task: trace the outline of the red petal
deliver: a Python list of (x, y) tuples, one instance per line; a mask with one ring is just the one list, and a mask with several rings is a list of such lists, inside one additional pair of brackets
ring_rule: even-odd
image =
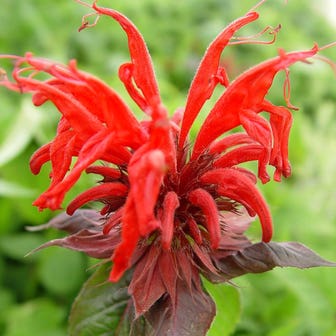
[[(160, 113), (164, 111), (157, 108), (161, 103), (159, 92), (150, 55), (144, 40), (141, 34), (132, 22), (122, 14), (114, 10), (97, 6), (95, 1), (92, 7), (97, 13), (106, 15), (111, 17), (117, 21), (126, 33), (128, 37), (129, 48), (133, 67), (129, 68), (130, 72), (129, 76), (132, 76), (137, 87), (141, 92), (148, 106), (151, 110), (146, 109), (145, 112), (156, 113), (162, 114)], [(130, 82), (128, 79), (125, 83), (132, 97), (134, 89), (130, 87)], [(134, 96), (134, 100), (137, 102), (137, 96)]]
[(108, 234), (111, 230), (112, 228), (121, 223), (121, 220), (123, 215), (124, 207), (121, 207), (111, 215), (105, 223), (104, 225), (103, 232), (104, 234)]
[(281, 174), (285, 177), (290, 176), (291, 172), (291, 168), (288, 159), (288, 147), (289, 135), (292, 123), (293, 118), (291, 112), (284, 107), (280, 106), (276, 106), (267, 101), (264, 101), (262, 108), (266, 111), (270, 113), (270, 123), (272, 128), (273, 134), (273, 145), (270, 162), (276, 169), (274, 179), (280, 182)]
[(126, 196), (128, 189), (124, 184), (116, 182), (112, 182), (108, 183), (104, 183), (93, 187), (89, 189), (82, 193), (78, 196), (68, 205), (67, 210), (67, 214), (71, 215), (79, 208), (90, 201), (98, 200), (103, 199), (101, 200), (122, 196)]
[[(115, 150), (119, 146), (115, 147), (113, 134), (108, 134), (106, 130), (97, 134), (88, 140), (82, 148), (78, 156), (78, 159), (75, 165), (66, 177), (56, 185), (53, 185), (36, 200), (33, 204), (42, 209), (44, 208), (57, 209), (59, 208), (66, 193), (76, 182), (79, 178), (81, 174), (89, 165), (98, 160), (104, 158), (104, 154)], [(112, 145), (115, 149), (111, 150)]]
[(135, 205), (133, 199), (128, 198), (123, 212), (122, 221), (122, 240), (120, 244), (116, 249), (112, 257), (114, 264), (109, 277), (110, 281), (117, 282), (121, 278), (124, 273), (130, 266), (130, 261), (134, 251), (136, 247), (140, 237), (140, 233), (138, 228), (137, 219), (137, 215), (135, 211)]
[(164, 175), (165, 175), (165, 159), (163, 153), (159, 150), (152, 150), (144, 153), (141, 151), (137, 152), (133, 157), (128, 169), (130, 185), (130, 197), (134, 198), (134, 204), (137, 217), (137, 225), (139, 225), (139, 230), (142, 236), (146, 236), (160, 226), (155, 216), (154, 211)]
[(204, 174), (199, 180), (203, 183), (217, 185), (217, 192), (222, 195), (232, 199), (255, 210), (260, 219), (263, 233), (262, 236), (262, 240), (266, 242), (270, 241), (272, 236), (272, 223), (270, 211), (263, 197), (250, 178), (243, 173), (231, 168), (222, 168), (210, 171)]
[(39, 173), (42, 166), (42, 165), (50, 160), (50, 149), (51, 143), (48, 143), (37, 150), (32, 156), (30, 160), (30, 168), (33, 174), (37, 175)]
[(247, 145), (236, 148), (228, 152), (224, 155), (218, 159), (214, 161), (214, 167), (219, 168), (227, 168), (238, 165), (238, 164), (251, 161), (259, 161), (258, 175), (262, 182), (265, 183), (269, 181), (269, 177), (267, 172), (266, 167), (269, 162), (269, 154), (267, 150), (258, 144), (250, 144), (252, 145)]
[[(265, 96), (270, 88), (272, 84), (274, 77), (279, 71), (284, 70), (294, 63), (299, 61), (303, 61), (310, 57), (314, 56), (318, 51), (318, 47), (314, 46), (311, 50), (288, 53), (281, 52), (279, 56), (270, 60), (264, 62), (252, 68), (241, 75), (231, 84), (227, 88), (223, 95), (219, 99), (209, 114), (202, 126), (196, 140), (192, 155), (192, 159), (196, 159), (209, 145), (213, 141), (222, 134), (242, 124), (241, 118), (241, 114), (248, 110), (255, 113), (259, 113), (263, 111), (263, 105)], [(255, 122), (251, 120), (252, 124)]]
[(86, 169), (86, 173), (90, 173), (102, 175), (104, 178), (104, 182), (107, 181), (115, 180), (121, 177), (121, 173), (119, 169), (112, 168), (107, 166), (91, 166)]
[(248, 135), (244, 133), (236, 133), (229, 135), (217, 141), (212, 143), (209, 147), (209, 152), (212, 154), (219, 154), (226, 151), (228, 148), (239, 145), (255, 143), (255, 140), (253, 139)]
[(181, 129), (179, 143), (180, 148), (184, 147), (185, 140), (190, 129), (194, 121), (204, 104), (211, 96), (218, 82), (218, 78), (217, 76), (220, 71), (221, 78), (227, 80), (224, 69), (219, 68), (221, 54), (233, 36), (239, 29), (258, 18), (258, 14), (255, 12), (251, 12), (233, 22), (224, 29), (209, 46), (201, 62), (196, 74), (190, 87), (183, 119)]
[(196, 222), (192, 217), (190, 217), (187, 219), (187, 223), (190, 233), (190, 234), (193, 238), (197, 244), (202, 244), (202, 240), (203, 242), (201, 231)]
[(175, 211), (179, 206), (179, 202), (178, 197), (176, 193), (171, 191), (165, 195), (162, 206), (162, 213), (161, 224), (162, 236), (161, 241), (162, 245), (165, 250), (169, 250), (171, 245), (172, 240), (174, 231), (174, 223)]
[(62, 181), (67, 172), (68, 172), (71, 165), (73, 156), (77, 155), (77, 151), (76, 151), (78, 140), (76, 139), (76, 135), (73, 130), (67, 130), (57, 135), (54, 140), (51, 144), (50, 149), (50, 159), (52, 167), (52, 171), (51, 175), (52, 177), (52, 181), (51, 186), (55, 185), (61, 181)]
[(199, 188), (190, 192), (188, 196), (189, 201), (194, 205), (200, 208), (204, 214), (206, 221), (207, 227), (209, 232), (211, 243), (212, 248), (215, 249), (218, 247), (221, 235), (220, 229), (219, 216), (217, 206), (212, 196), (204, 189)]

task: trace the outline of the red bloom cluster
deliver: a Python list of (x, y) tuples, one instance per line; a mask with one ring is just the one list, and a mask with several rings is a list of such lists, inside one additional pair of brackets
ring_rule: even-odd
[[(213, 303), (200, 287), (200, 271), (212, 281), (223, 281), (247, 272), (261, 272), (278, 265), (301, 266), (287, 259), (283, 264), (271, 257), (276, 249), (270, 244), (252, 244), (243, 234), (255, 215), (259, 217), (262, 228), (262, 242), (270, 242), (272, 235), (272, 223), (269, 208), (256, 186), (257, 176), (264, 184), (270, 179), (266, 169), (269, 164), (275, 167), (274, 179), (280, 182), (281, 176), (288, 177), (291, 172), (288, 156), (288, 139), (292, 121), (290, 100), (286, 97), (287, 107), (274, 105), (265, 98), (276, 74), (281, 71), (287, 71), (292, 64), (314, 56), (320, 50), (317, 45), (308, 50), (288, 53), (280, 49), (278, 56), (249, 69), (231, 82), (220, 62), (222, 51), (229, 45), (237, 31), (258, 18), (258, 14), (252, 10), (226, 27), (209, 46), (192, 81), (184, 109), (179, 109), (170, 118), (161, 100), (149, 53), (143, 38), (132, 22), (115, 10), (99, 7), (95, 3), (91, 6), (97, 16), (107, 15), (118, 22), (127, 35), (131, 61), (122, 65), (119, 70), (119, 76), (133, 100), (147, 116), (146, 121), (138, 121), (130, 109), (116, 92), (98, 79), (77, 69), (75, 60), (63, 65), (28, 54), (24, 56), (1, 56), (14, 59), (13, 82), (3, 75), (0, 84), (12, 90), (33, 93), (33, 102), (37, 106), (51, 100), (62, 115), (54, 140), (42, 147), (31, 157), (31, 171), (37, 175), (43, 164), (50, 161), (52, 166), (50, 187), (33, 203), (40, 208), (59, 209), (65, 195), (77, 181), (84, 171), (102, 176), (100, 183), (76, 197), (67, 207), (67, 213), (77, 222), (75, 230), (69, 223), (69, 217), (60, 216), (50, 225), (59, 227), (64, 224), (73, 235), (52, 243), (84, 251), (93, 256), (103, 258), (112, 257), (113, 263), (110, 280), (117, 281), (129, 267), (135, 270), (128, 291), (133, 297), (137, 316), (146, 313), (155, 305), (165, 305), (169, 299), (171, 310), (179, 308), (177, 293), (191, 292), (194, 300), (203, 302), (201, 307), (212, 315), (203, 328), (207, 329), (214, 313)], [(189, 142), (188, 135), (195, 120), (217, 85), (224, 86), (223, 93), (209, 112), (193, 144)], [(105, 204), (98, 217), (89, 211), (82, 217), (79, 208), (90, 201), (99, 201)], [(248, 252), (264, 251), (258, 257), (270, 259), (264, 266), (248, 263)], [(248, 161), (258, 161), (258, 176), (239, 165)], [(36, 76), (42, 72), (50, 75), (51, 79), (41, 80)], [(85, 16), (80, 29), (90, 27)], [(261, 111), (269, 113), (269, 120), (261, 116)], [(88, 224), (93, 217), (100, 224)], [(244, 131), (230, 132), (239, 126)], [(74, 157), (78, 158), (72, 167)], [(289, 84), (287, 75), (285, 85)]]

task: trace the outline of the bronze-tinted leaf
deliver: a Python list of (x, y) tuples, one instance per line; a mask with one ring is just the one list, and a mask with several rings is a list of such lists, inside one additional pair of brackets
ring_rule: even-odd
[(223, 282), (247, 273), (260, 273), (268, 271), (278, 266), (281, 267), (287, 267), (308, 268), (322, 266), (336, 266), (336, 263), (330, 262), (323, 259), (310, 249), (300, 243), (294, 242), (275, 243), (277, 242), (265, 243), (262, 242), (251, 245), (243, 250), (219, 260), (217, 266), (221, 269)]

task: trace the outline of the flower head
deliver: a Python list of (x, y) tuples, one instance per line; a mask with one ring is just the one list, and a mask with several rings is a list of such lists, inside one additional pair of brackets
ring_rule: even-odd
[[(329, 264), (301, 245), (268, 243), (272, 237), (272, 221), (268, 206), (256, 185), (258, 177), (264, 184), (270, 180), (267, 170), (268, 165), (275, 167), (274, 178), (276, 182), (292, 173), (288, 159), (288, 141), (292, 120), (289, 94), (285, 96), (286, 106), (273, 105), (266, 97), (276, 74), (283, 70), (286, 74), (285, 86), (289, 87), (288, 68), (296, 62), (305, 62), (320, 51), (316, 44), (309, 50), (290, 52), (280, 50), (277, 56), (249, 69), (231, 82), (220, 62), (222, 51), (233, 42), (232, 38), (244, 26), (258, 19), (258, 15), (254, 10), (233, 22), (222, 31), (209, 46), (192, 81), (184, 108), (178, 110), (170, 117), (161, 100), (150, 56), (142, 36), (130, 20), (115, 10), (99, 7), (94, 1), (92, 8), (97, 16), (106, 15), (118, 22), (127, 35), (131, 61), (120, 66), (119, 76), (131, 97), (148, 118), (141, 122), (117, 93), (99, 79), (77, 69), (75, 60), (66, 65), (35, 57), (28, 52), (24, 57), (3, 55), (16, 61), (11, 80), (2, 74), (0, 84), (12, 90), (32, 93), (34, 105), (38, 106), (48, 101), (52, 101), (61, 114), (56, 137), (32, 156), (30, 164), (33, 173), (37, 175), (44, 163), (51, 161), (50, 187), (33, 203), (40, 209), (59, 209), (66, 194), (78, 180), (84, 171), (102, 176), (99, 184), (82, 193), (67, 205), (66, 214), (58, 216), (48, 225), (67, 230), (70, 236), (50, 242), (44, 246), (58, 245), (82, 251), (96, 258), (113, 258), (110, 281), (118, 281), (129, 268), (133, 271), (129, 292), (133, 299), (136, 317), (144, 315), (154, 328), (162, 331), (183, 329), (194, 313), (206, 312), (193, 326), (195, 335), (204, 335), (215, 313), (214, 303), (201, 287), (200, 273), (214, 282), (227, 281), (236, 276), (249, 272), (264, 272), (276, 266), (308, 267)], [(218, 85), (223, 86), (223, 93), (210, 110), (193, 144), (188, 136), (197, 116)], [(244, 233), (257, 214), (260, 220), (262, 231), (262, 243), (252, 244)], [(92, 201), (104, 203), (100, 212), (78, 209)], [(249, 161), (258, 161), (258, 176), (239, 165)], [(155, 313), (158, 309), (166, 314), (167, 320), (162, 325)], [(39, 73), (49, 74), (50, 78), (46, 80), (37, 79)], [(84, 16), (80, 30), (90, 26)], [(260, 115), (261, 111), (269, 114), (268, 120)], [(276, 35), (279, 26), (271, 32)], [(232, 133), (240, 126), (242, 131)], [(181, 315), (187, 313), (186, 320)]]

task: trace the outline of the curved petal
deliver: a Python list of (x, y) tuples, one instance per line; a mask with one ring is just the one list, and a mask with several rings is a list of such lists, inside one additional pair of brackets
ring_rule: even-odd
[(120, 163), (125, 162), (123, 158), (120, 157), (122, 147), (117, 143), (113, 133), (111, 134), (105, 129), (103, 132), (99, 132), (85, 143), (79, 153), (77, 162), (67, 175), (57, 184), (50, 186), (47, 191), (40, 195), (40, 197), (32, 203), (41, 209), (48, 208), (55, 210), (60, 208), (61, 203), (66, 193), (77, 181), (84, 170), (94, 162), (100, 159), (104, 159), (105, 155), (110, 152), (116, 155), (116, 159), (121, 160)]
[(241, 115), (245, 111), (252, 111), (256, 114), (263, 111), (263, 107), (264, 99), (273, 82), (274, 77), (279, 71), (284, 70), (293, 64), (299, 61), (304, 61), (308, 58), (314, 56), (320, 49), (316, 45), (310, 50), (287, 53), (280, 51), (279, 56), (270, 60), (264, 62), (248, 70), (237, 78), (236, 80), (229, 85), (224, 93), (219, 99), (204, 122), (197, 136), (192, 155), (192, 159), (196, 159), (210, 144), (214, 140), (226, 132), (242, 124)]
[(209, 147), (209, 153), (214, 154), (219, 154), (223, 152), (224, 152), (231, 147), (232, 147), (245, 144), (252, 144), (257, 142), (248, 135), (244, 133), (235, 133), (227, 136), (217, 141), (214, 141)]
[[(130, 54), (132, 62), (132, 67), (128, 67), (127, 71), (129, 71), (128, 76), (132, 77), (137, 87), (142, 93), (144, 100), (147, 104), (148, 107), (140, 106), (144, 111), (150, 114), (154, 117), (166, 116), (166, 111), (158, 108), (161, 104), (160, 96), (150, 55), (145, 42), (141, 34), (132, 22), (122, 14), (112, 9), (100, 7), (98, 7), (95, 1), (91, 7), (99, 14), (109, 16), (116, 20), (127, 34)], [(135, 93), (136, 88), (133, 88), (131, 81), (127, 78), (124, 82), (128, 91), (137, 103), (139, 100)], [(126, 76), (125, 75), (121, 75), (122, 79)], [(123, 69), (122, 72), (124, 74)]]
[(263, 233), (262, 234), (262, 240), (266, 242), (270, 241), (272, 236), (272, 221), (270, 211), (263, 197), (249, 177), (239, 171), (232, 168), (218, 168), (220, 169), (215, 169), (204, 174), (200, 179), (201, 182), (207, 184), (213, 184), (217, 186), (217, 191), (220, 195), (228, 197), (242, 204), (252, 208), (258, 214), (261, 224)]
[(144, 153), (137, 153), (138, 155), (133, 157), (133, 159), (129, 166), (128, 173), (129, 171), (130, 191), (129, 197), (134, 198), (134, 205), (136, 213), (138, 229), (142, 236), (146, 236), (159, 226), (158, 221), (156, 218), (154, 211), (161, 186), (163, 178), (166, 172), (166, 164), (164, 154), (159, 150), (151, 150)]
[(282, 174), (285, 178), (291, 175), (291, 167), (288, 158), (288, 147), (289, 135), (293, 119), (292, 115), (289, 110), (284, 107), (280, 106), (276, 106), (269, 102), (265, 100), (262, 105), (262, 109), (270, 113), (270, 124), (272, 128), (273, 136), (273, 146), (270, 160), (270, 164), (277, 168), (274, 174), (274, 179), (279, 182)]
[(162, 234), (161, 242), (164, 249), (169, 250), (172, 242), (174, 230), (174, 219), (175, 211), (179, 206), (179, 202), (178, 197), (176, 193), (170, 190), (165, 196), (162, 206), (162, 216), (161, 220)]
[(35, 175), (39, 174), (40, 170), (43, 165), (44, 164), (50, 160), (50, 149), (52, 142), (44, 145), (34, 152), (30, 159), (30, 163), (29, 163), (31, 171)]
[(140, 235), (138, 221), (135, 205), (135, 201), (132, 197), (128, 197), (122, 214), (122, 220), (121, 243), (117, 247), (112, 257), (114, 264), (110, 274), (109, 280), (113, 282), (117, 282), (122, 276), (126, 270), (130, 267), (131, 259), (140, 238)]
[(93, 187), (87, 190), (79, 195), (73, 200), (70, 203), (67, 207), (67, 214), (71, 215), (79, 208), (83, 205), (91, 201), (102, 199), (106, 199), (123, 196), (126, 196), (128, 189), (125, 185), (119, 182), (108, 182)]
[(224, 29), (209, 46), (203, 58), (191, 84), (188, 95), (180, 133), (179, 144), (180, 148), (183, 148), (187, 135), (194, 121), (204, 104), (211, 96), (217, 84), (220, 82), (226, 86), (228, 85), (228, 80), (224, 69), (220, 67), (220, 57), (224, 49), (228, 44), (233, 35), (241, 28), (251, 22), (257, 19), (259, 15), (255, 12), (251, 12), (233, 22)]
[(259, 144), (250, 144), (235, 148), (229, 151), (222, 156), (215, 160), (213, 165), (217, 168), (228, 168), (243, 163), (251, 161), (259, 161), (258, 168), (258, 176), (264, 184), (269, 181), (269, 176), (267, 172), (266, 167), (269, 162), (269, 152), (263, 147)]
[(220, 229), (219, 216), (217, 206), (212, 196), (205, 190), (201, 188), (199, 188), (190, 192), (188, 196), (189, 201), (194, 205), (200, 208), (205, 216), (207, 228), (210, 236), (211, 245), (213, 249), (217, 248), (219, 244), (221, 235)]

